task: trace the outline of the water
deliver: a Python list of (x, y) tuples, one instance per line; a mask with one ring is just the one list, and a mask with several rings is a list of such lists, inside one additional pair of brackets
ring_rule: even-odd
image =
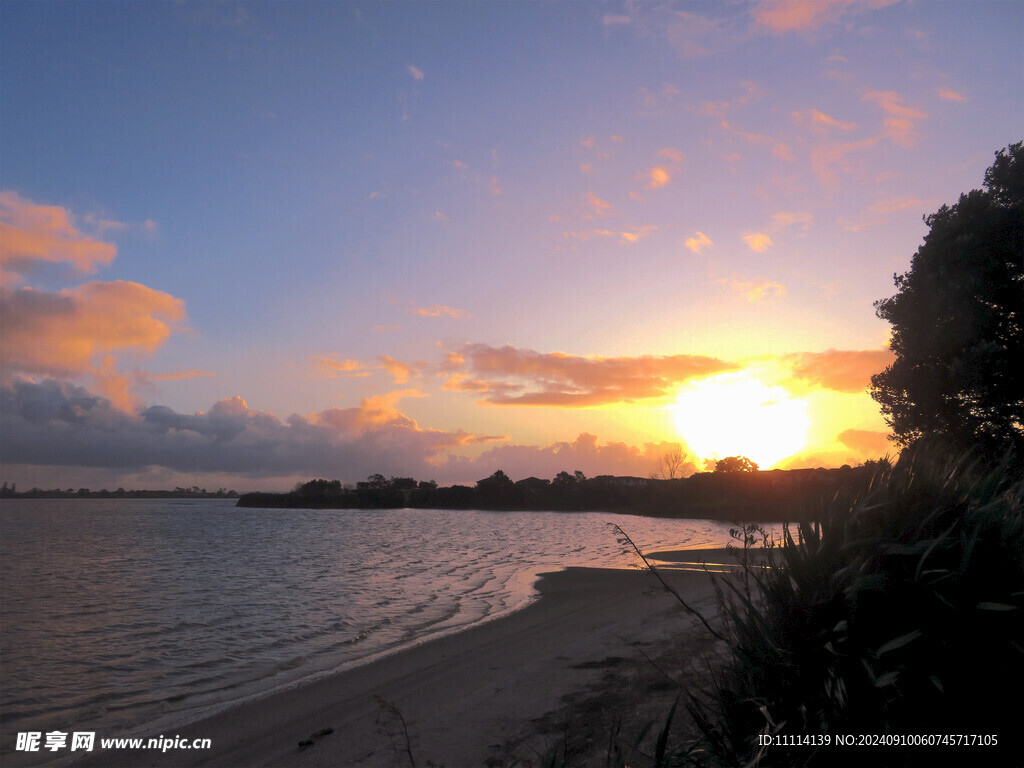
[(717, 547), (728, 541), (728, 525), (706, 521), (658, 519), (597, 513), (519, 513), (443, 510), (300, 510), (236, 509), (232, 500), (4, 500), (0, 516), (0, 720), (5, 752), (16, 731), (95, 730), (98, 736), (152, 735), (158, 728), (190, 720), (239, 700), (369, 660), (377, 655), (498, 616), (531, 601), (536, 574), (569, 566), (629, 567), (636, 561), (617, 542), (608, 522), (619, 523), (643, 549)]

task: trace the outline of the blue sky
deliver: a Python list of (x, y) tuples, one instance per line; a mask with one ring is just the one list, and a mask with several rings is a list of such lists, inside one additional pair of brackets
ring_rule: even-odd
[[(876, 2), (823, 3), (5, 3), (2, 8), (2, 168), (6, 319), (3, 377), (15, 416), (33, 386), (91, 398), (93, 411), (154, 440), (153, 464), (97, 458), (95, 425), (78, 425), (91, 457), (45, 452), (61, 417), (13, 423), (4, 460), (6, 474), (23, 484), (56, 473), (94, 484), (202, 477), (270, 487), (315, 471), (355, 481), (365, 466), (273, 464), (296, 446), (287, 419), (297, 413), (332, 451), (388, 433), (389, 452), (367, 454), (385, 475), (434, 471), (442, 480), (485, 476), (503, 456), (544, 477), (561, 461), (592, 461), (589, 471), (638, 474), (668, 442), (689, 446), (685, 421), (672, 417), (680, 392), (703, 379), (738, 371), (809, 408), (810, 428), (797, 453), (778, 459), (780, 466), (850, 463), (878, 454), (886, 429), (865, 389), (869, 375), (885, 366), (888, 325), (874, 317), (872, 302), (889, 295), (926, 231), (921, 217), (979, 184), (996, 150), (1021, 139), (1024, 6), (1013, 2)], [(157, 429), (141, 415), (158, 406), (185, 417), (236, 398), (239, 439), (268, 445), (266, 461), (206, 467), (176, 461), (169, 439), (215, 440), (200, 428)], [(327, 413), (347, 410), (362, 426), (330, 429)], [(714, 366), (678, 367), (677, 356), (714, 360)], [(626, 446), (623, 463), (599, 453), (612, 444)], [(581, 433), (596, 437), (596, 455), (582, 455)], [(262, 417), (280, 422), (282, 434), (259, 432)], [(74, 308), (27, 311), (29, 300)], [(105, 444), (118, 456), (119, 431)], [(719, 451), (755, 451), (742, 443)]]

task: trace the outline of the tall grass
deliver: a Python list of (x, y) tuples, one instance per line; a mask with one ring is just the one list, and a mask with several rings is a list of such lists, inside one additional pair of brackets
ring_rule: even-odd
[[(912, 734), (997, 736), (1000, 745), (971, 748), (980, 765), (1024, 765), (1024, 744), (1019, 742), (1024, 695), (1024, 485), (1011, 471), (1009, 459), (997, 468), (982, 469), (967, 456), (946, 457), (935, 446), (905, 453), (893, 467), (882, 466), (858, 497), (827, 504), (815, 521), (786, 530), (784, 546), (768, 549), (765, 569), (747, 561), (737, 575), (717, 580), (722, 618), (732, 652), (708, 691), (691, 697), (689, 708), (702, 733), (701, 763), (710, 766), (894, 766), (963, 764), (963, 750), (952, 746), (912, 747), (760, 746), (758, 736)], [(747, 527), (742, 536), (756, 535), (758, 529)]]

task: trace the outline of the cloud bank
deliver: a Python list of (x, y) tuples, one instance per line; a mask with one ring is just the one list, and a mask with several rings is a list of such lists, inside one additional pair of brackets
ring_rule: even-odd
[(69, 383), (48, 380), (39, 383), (20, 381), (0, 390), (0, 428), (5, 436), (0, 446), (0, 463), (7, 466), (104, 468), (126, 474), (159, 472), (160, 468), (178, 473), (231, 475), (250, 479), (320, 476), (355, 481), (377, 472), (445, 482), (472, 482), (502, 468), (515, 479), (531, 475), (551, 477), (563, 470), (583, 470), (586, 474), (649, 475), (663, 453), (674, 447), (675, 443), (648, 443), (640, 447), (617, 442), (600, 445), (595, 435), (583, 433), (573, 442), (558, 442), (548, 446), (506, 445), (486, 450), (476, 458), (452, 454), (452, 449), (503, 440), (500, 436), (475, 435), (462, 431), (425, 430), (396, 407), (401, 398), (422, 395), (412, 389), (364, 399), (357, 408), (331, 409), (309, 415), (293, 415), (283, 421), (271, 414), (253, 409), (240, 396), (220, 400), (207, 412), (184, 414), (159, 405), (130, 414), (114, 408), (108, 400)]
[(132, 473), (154, 465), (181, 472), (223, 472), (249, 477), (269, 477), (302, 474), (358, 479), (379, 471), (422, 477), (435, 475), (445, 462), (448, 449), (501, 438), (421, 428), (396, 408), (396, 401), (419, 393), (404, 390), (363, 400), (358, 407), (328, 410), (308, 415), (293, 415), (283, 422), (272, 414), (252, 409), (240, 396), (220, 400), (207, 412), (182, 414), (159, 404), (131, 414), (115, 408), (109, 400), (68, 382), (46, 380), (42, 382), (18, 381), (0, 391), (0, 428), (5, 436), (0, 446), (0, 463), (7, 465), (58, 465), (112, 468)]

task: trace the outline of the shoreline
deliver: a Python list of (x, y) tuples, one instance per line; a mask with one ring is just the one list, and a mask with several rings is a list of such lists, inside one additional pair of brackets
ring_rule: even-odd
[[(418, 764), (429, 762), (453, 768), (464, 765), (504, 764), (498, 754), (518, 738), (521, 749), (537, 749), (522, 742), (536, 735), (537, 722), (560, 709), (569, 698), (606, 678), (609, 668), (641, 661), (669, 645), (708, 648), (706, 635), (648, 571), (625, 569), (573, 568), (538, 575), (538, 598), (518, 610), (450, 634), (427, 640), (362, 665), (242, 702), (168, 733), (146, 735), (212, 740), (212, 749), (155, 751), (122, 749), (90, 753), (67, 763), (76, 766), (300, 766), (393, 765), (398, 753), (411, 748)], [(714, 594), (707, 574), (664, 568), (662, 575), (704, 614), (714, 613)], [(672, 551), (673, 559), (722, 561), (724, 549)], [(97, 739), (120, 736), (97, 733)]]

